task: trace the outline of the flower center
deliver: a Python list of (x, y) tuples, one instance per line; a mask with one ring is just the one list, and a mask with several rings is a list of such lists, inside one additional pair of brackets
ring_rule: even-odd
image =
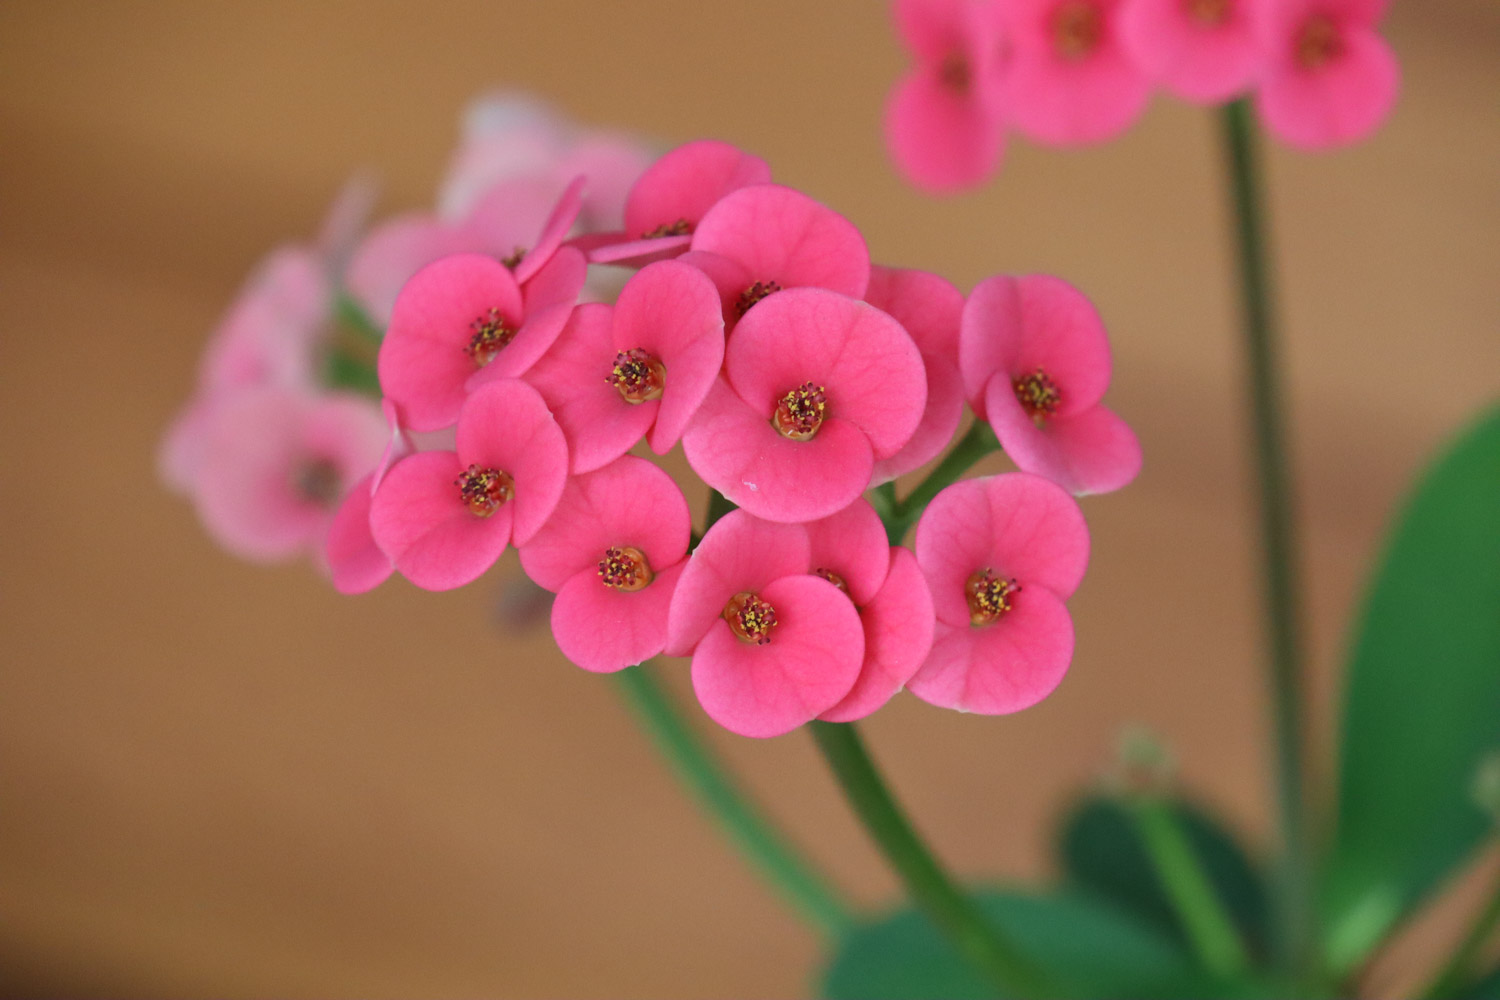
[(470, 328), (473, 332), (469, 342), (464, 349), (471, 358), (477, 368), (485, 367), (509, 344), (516, 334), (515, 330), (509, 327), (497, 309), (491, 308), (487, 313), (471, 322)]
[(598, 566), (598, 574), (605, 586), (627, 592), (639, 591), (651, 583), (654, 576), (643, 553), (638, 549), (626, 546), (608, 548)]
[(778, 623), (777, 615), (773, 607), (753, 593), (742, 592), (733, 596), (725, 605), (722, 616), (735, 636), (743, 642), (759, 645), (767, 644), (770, 640), (770, 633)]
[(1057, 411), (1061, 399), (1060, 392), (1056, 384), (1040, 367), (1033, 372), (1016, 378), (1012, 382), (1014, 393), (1024, 409), (1038, 427), (1042, 426)]
[(813, 569), (813, 575), (817, 576), (831, 583), (846, 594), (850, 593), (848, 587), (844, 579), (839, 575), (831, 570), (823, 568)]
[(510, 270), (514, 271), (519, 265), (524, 258), (527, 252), (526, 248), (518, 245), (514, 247), (512, 254), (501, 259), (501, 263)]
[(1331, 18), (1322, 14), (1315, 14), (1304, 23), (1297, 37), (1295, 45), (1295, 60), (1300, 67), (1307, 70), (1318, 70), (1342, 53), (1343, 43), (1337, 26)]
[(641, 239), (649, 239), (687, 235), (691, 234), (693, 226), (686, 218), (679, 218), (674, 222), (661, 224), (641, 235)]
[(665, 365), (657, 358), (639, 348), (617, 353), (611, 373), (605, 379), (614, 386), (625, 401), (633, 405), (660, 398), (663, 394), (666, 371)]
[(1066, 0), (1056, 8), (1052, 21), (1053, 40), (1056, 51), (1066, 60), (1079, 61), (1091, 55), (1102, 43), (1104, 32), (1103, 19), (1097, 7), (1088, 0)]
[(772, 426), (783, 436), (795, 441), (807, 441), (815, 436), (825, 417), (827, 402), (824, 387), (806, 381), (800, 386), (789, 391), (779, 399), (771, 419)]
[(315, 458), (301, 464), (293, 473), (293, 489), (302, 500), (321, 506), (330, 506), (339, 500), (342, 489), (342, 477), (337, 466), (328, 458)]
[(971, 84), (971, 70), (967, 59), (959, 53), (955, 52), (947, 55), (940, 64), (938, 72), (938, 80), (942, 86), (955, 93), (962, 95), (969, 91)]
[(741, 293), (735, 305), (735, 312), (737, 317), (743, 317), (748, 310), (758, 302), (773, 293), (782, 290), (778, 282), (771, 280), (763, 282), (757, 280)]
[(453, 483), (459, 488), (460, 497), (475, 517), (486, 518), (491, 516), (514, 495), (514, 482), (511, 476), (503, 471), (471, 464)]
[(965, 593), (970, 613), (971, 625), (978, 626), (990, 624), (998, 620), (1013, 608), (1013, 596), (1022, 589), (1013, 578), (1008, 580), (997, 577), (990, 568), (974, 572), (965, 583)]
[(1213, 27), (1223, 24), (1229, 17), (1233, 0), (1185, 0), (1185, 5), (1190, 18), (1196, 23), (1205, 27)]

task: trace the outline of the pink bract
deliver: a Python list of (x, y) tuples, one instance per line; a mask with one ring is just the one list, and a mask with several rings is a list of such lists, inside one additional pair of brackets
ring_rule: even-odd
[(977, 416), (990, 422), (1003, 448), (1020, 469), (1049, 477), (1077, 494), (1109, 492), (1133, 481), (1141, 466), (1141, 447), (1126, 423), (1099, 403), (1110, 380), (1111, 362), (1107, 335), (1096, 310), (1084, 295), (1062, 279), (1041, 275), (1020, 277), (998, 276), (980, 283), (970, 295), (964, 309), (960, 333), (960, 366), (968, 399)]
[(1118, 18), (1124, 0), (1010, 0), (1006, 6), (1011, 55), (1006, 77), (1008, 121), (1037, 142), (1062, 146), (1081, 145), (1102, 142), (1124, 131), (1142, 113), (1150, 97), (1150, 82), (1121, 44)]
[[(746, 314), (726, 348), (725, 378), (717, 382), (682, 440), (689, 464), (708, 484), (746, 510), (768, 520), (799, 522), (827, 516), (851, 503), (869, 484), (874, 459), (892, 455), (907, 443), (921, 419), (926, 400), (926, 378), (919, 351), (899, 322), (867, 304), (822, 289), (800, 288), (771, 295)], [(817, 411), (801, 440), (774, 425), (790, 407)]]
[(1055, 484), (1036, 476), (1018, 473), (960, 482), (942, 491), (923, 514), (916, 531), (915, 554), (931, 592), (937, 624), (931, 654), (907, 686), (916, 696), (939, 706), (988, 714), (1003, 714), (1034, 705), (1055, 688), (1068, 668), (1073, 646), (1072, 622), (1063, 603), (1075, 590), (1087, 565), (1089, 543), (1086, 525), (1076, 502)]
[(1256, 32), (1266, 66), (1255, 97), (1258, 111), (1271, 134), (1297, 148), (1313, 150), (1349, 144), (1369, 136), (1389, 115), (1399, 94), (1400, 72), (1394, 53), (1375, 29), (1387, 6), (1384, 0), (1266, 0), (1256, 8)]
[(691, 234), (711, 207), (730, 192), (747, 186), (768, 183), (771, 178), (770, 166), (762, 159), (746, 153), (727, 143), (713, 140), (698, 140), (678, 147), (663, 155), (642, 174), (631, 189), (626, 201), (624, 239), (629, 240)]
[(446, 590), (471, 582), (493, 563), (512, 540), (523, 546), (537, 533), (556, 506), (567, 478), (568, 457), (564, 437), (537, 391), (516, 380), (498, 380), (476, 391), (464, 405), (458, 423), (455, 452), (435, 451), (410, 455), (390, 468), (374, 497), (370, 518), (373, 537), (405, 577), (423, 589)]
[(934, 459), (950, 442), (962, 418), (964, 391), (958, 367), (958, 340), (964, 297), (951, 283), (937, 275), (922, 271), (874, 266), (864, 300), (895, 318), (907, 331), (921, 353), (927, 381), (927, 401), (922, 418), (908, 443), (893, 455), (875, 462), (872, 485), (890, 481)]
[(347, 292), (377, 326), (383, 329), (389, 324), (396, 300), (404, 284), (425, 266), (437, 260), (460, 253), (477, 253), (490, 250), (486, 240), (468, 229), (446, 223), (423, 213), (412, 213), (391, 219), (372, 229), (356, 248), (343, 279)]
[(1253, 29), (1251, 0), (1127, 0), (1120, 12), (1119, 31), (1125, 46), (1149, 77), (1183, 99), (1203, 104), (1220, 103), (1246, 90), (1263, 62)]
[(351, 595), (367, 592), (377, 586), (390, 576), (394, 569), (392, 562), (376, 544), (370, 528), (370, 512), (376, 477), (373, 473), (360, 480), (351, 488), (332, 519), (325, 543), (324, 554), (334, 588), (341, 593)]
[(837, 722), (853, 721), (873, 713), (903, 688), (927, 659), (932, 645), (935, 621), (930, 590), (913, 554), (907, 548), (891, 547), (890, 567), (885, 581), (872, 600), (859, 608), (865, 639), (865, 654), (858, 679), (848, 694), (835, 706), (820, 716), (824, 721)]
[(925, 190), (940, 193), (958, 191), (977, 185), (997, 169), (1004, 147), (1002, 49), (1001, 20), (994, 5), (966, 0), (898, 0), (894, 9), (898, 32), (918, 65), (894, 87), (885, 111), (885, 138), (893, 160), (910, 181)]

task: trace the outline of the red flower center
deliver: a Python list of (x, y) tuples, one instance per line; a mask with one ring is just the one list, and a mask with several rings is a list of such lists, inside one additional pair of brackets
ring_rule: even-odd
[(957, 94), (967, 94), (970, 88), (972, 75), (968, 60), (960, 53), (955, 52), (947, 55), (941, 62), (938, 72), (938, 80), (943, 87)]
[(516, 269), (524, 258), (527, 252), (526, 247), (515, 246), (511, 254), (501, 259), (501, 263), (506, 267), (512, 271)]
[(1229, 17), (1232, 6), (1232, 0), (1184, 0), (1187, 13), (1194, 22), (1205, 27), (1213, 27), (1223, 24)]
[(1065, 60), (1080, 61), (1092, 54), (1102, 44), (1104, 33), (1103, 18), (1095, 4), (1086, 0), (1066, 0), (1055, 9), (1051, 24), (1055, 49)]
[(615, 387), (625, 401), (633, 405), (660, 398), (663, 394), (666, 368), (660, 360), (639, 348), (617, 353), (612, 369), (606, 380)]
[(742, 592), (733, 596), (725, 605), (722, 616), (735, 636), (742, 641), (750, 644), (763, 645), (770, 642), (770, 633), (778, 623), (777, 615), (773, 607), (753, 593)]
[(338, 467), (332, 460), (320, 457), (308, 460), (297, 467), (293, 475), (293, 489), (302, 500), (321, 506), (331, 506), (340, 499), (342, 491), (342, 477)]
[(974, 573), (966, 580), (965, 591), (972, 626), (980, 626), (990, 624), (998, 620), (1013, 608), (1013, 595), (1022, 590), (1014, 579), (1001, 579), (989, 567)]
[(483, 468), (472, 464), (453, 482), (459, 489), (460, 497), (473, 515), (483, 518), (489, 518), (514, 495), (514, 482), (511, 476), (503, 471), (491, 468)]
[(680, 218), (673, 222), (661, 224), (650, 230), (641, 234), (641, 239), (649, 239), (688, 235), (692, 233), (693, 229), (692, 224), (685, 218)]
[(1295, 47), (1295, 60), (1300, 67), (1307, 70), (1315, 70), (1324, 66), (1339, 56), (1343, 49), (1343, 41), (1337, 26), (1327, 15), (1315, 14), (1304, 23), (1296, 38)]
[(516, 334), (515, 330), (509, 327), (497, 309), (491, 307), (486, 314), (474, 320), (470, 325), (472, 335), (469, 342), (464, 349), (479, 369), (485, 367), (509, 344)]
[(741, 293), (735, 305), (735, 312), (737, 317), (743, 317), (750, 308), (769, 295), (783, 289), (775, 280), (755, 281)]
[(850, 591), (845, 581), (842, 577), (831, 570), (823, 568), (813, 569), (813, 575), (817, 576), (831, 583), (846, 594)]
[(1012, 382), (1014, 392), (1019, 402), (1035, 424), (1040, 427), (1055, 414), (1061, 400), (1060, 392), (1056, 384), (1040, 367), (1033, 372), (1016, 378)]
[(821, 426), (826, 414), (827, 400), (824, 387), (806, 381), (800, 386), (789, 391), (779, 399), (771, 419), (772, 426), (783, 436), (795, 441), (806, 441), (814, 437)]
[(598, 565), (598, 574), (605, 586), (627, 592), (639, 591), (651, 583), (654, 576), (643, 553), (635, 547), (609, 547)]

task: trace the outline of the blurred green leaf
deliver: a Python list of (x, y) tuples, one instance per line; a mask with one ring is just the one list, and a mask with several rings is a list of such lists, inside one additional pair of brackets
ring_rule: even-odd
[[(1106, 898), (1184, 944), (1188, 940), (1133, 819), (1122, 802), (1097, 796), (1084, 799), (1068, 814), (1059, 833), (1058, 848), (1065, 877), (1075, 885)], [(1226, 828), (1201, 809), (1181, 800), (1169, 804), (1203, 871), (1248, 948), (1255, 955), (1264, 955), (1269, 937), (1267, 895), (1262, 874)]]
[(326, 384), (331, 388), (349, 390), (379, 399), (382, 394), (379, 379), (374, 366), (339, 350), (335, 350), (327, 356), (324, 375)]
[[(1072, 997), (1144, 997), (1165, 998), (1209, 995), (1213, 988), (1166, 937), (1109, 904), (1078, 893), (1046, 895), (980, 890), (975, 896), (987, 917)], [(846, 936), (823, 981), (823, 995), (834, 1000), (913, 1000), (939, 997), (954, 1000), (996, 997), (994, 989), (970, 968), (922, 913), (905, 908), (881, 920), (860, 925)]]
[(1397, 523), (1371, 585), (1355, 637), (1345, 696), (1337, 822), (1325, 893), (1330, 956), (1336, 969), (1348, 969), (1373, 947), (1400, 916), (1431, 891), (1475, 850), (1490, 824), (1468, 795), (1475, 771), (1484, 753), (1500, 745), (1500, 410), (1494, 410), (1469, 429), (1424, 476)]
[(1498, 966), (1456, 995), (1456, 1000), (1500, 1000), (1500, 966)]

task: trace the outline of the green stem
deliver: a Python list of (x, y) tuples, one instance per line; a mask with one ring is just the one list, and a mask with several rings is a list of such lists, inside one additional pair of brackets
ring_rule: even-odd
[(371, 344), (378, 347), (383, 341), (384, 333), (359, 303), (346, 293), (339, 296), (335, 303), (335, 314), (340, 322)]
[(1223, 979), (1235, 979), (1248, 967), (1247, 956), (1237, 929), (1225, 910), (1172, 808), (1159, 798), (1145, 794), (1130, 801), (1130, 812), (1169, 898), (1204, 968)]
[(1421, 995), (1428, 1000), (1442, 1000), (1455, 995), (1473, 976), (1472, 970), (1477, 958), (1500, 921), (1500, 880), (1497, 880), (1485, 905), (1454, 952)]
[(905, 498), (895, 503), (894, 513), (887, 525), (893, 545), (899, 543), (912, 523), (940, 491), (957, 480), (982, 458), (999, 449), (999, 443), (987, 422), (976, 419), (967, 432), (927, 477)]
[(1226, 105), (1221, 118), (1234, 210), (1256, 468), (1259, 485), (1259, 527), (1275, 738), (1277, 787), (1282, 854), (1276, 885), (1278, 924), (1277, 956), (1283, 969), (1295, 978), (1308, 975), (1313, 964), (1313, 872), (1303, 779), (1303, 645), (1300, 612), (1302, 603), (1283, 415), (1286, 411), (1278, 376), (1271, 290), (1266, 257), (1251, 110), (1243, 98)]
[(1040, 971), (1010, 942), (985, 920), (977, 905), (952, 880), (925, 845), (891, 795), (853, 724), (811, 722), (813, 736), (856, 813), (906, 886), (915, 903), (952, 942), (960, 954), (1006, 995), (1049, 996), (1056, 991)]
[(790, 903), (831, 940), (838, 937), (852, 922), (850, 911), (833, 889), (763, 816), (757, 806), (737, 785), (709, 747), (692, 731), (652, 672), (651, 664), (642, 664), (616, 673), (620, 687), (663, 753), (709, 811), (741, 849)]

